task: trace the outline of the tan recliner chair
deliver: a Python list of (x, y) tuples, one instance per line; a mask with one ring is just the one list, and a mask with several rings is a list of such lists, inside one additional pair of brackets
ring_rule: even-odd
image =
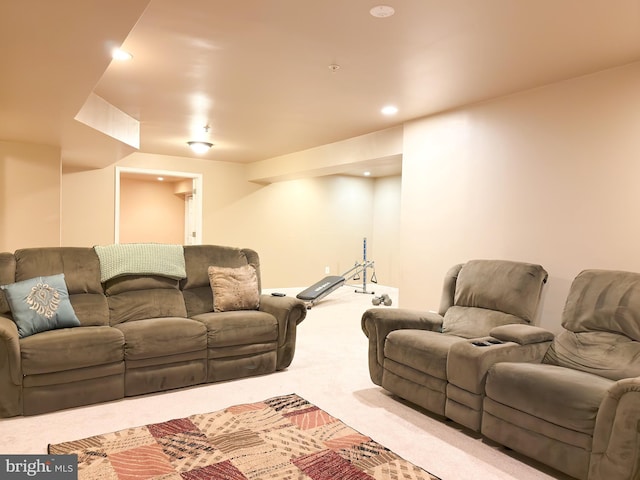
[[(362, 328), (369, 340), (369, 370), (372, 381), (394, 394), (439, 415), (444, 415), (447, 402), (448, 370), (447, 366), (450, 349), (459, 342), (471, 343), (469, 339), (487, 339), (492, 329), (505, 325), (530, 323), (534, 320), (547, 274), (541, 265), (501, 260), (472, 260), (466, 263), (454, 266), (446, 274), (439, 313), (404, 309), (372, 308), (363, 313)], [(464, 417), (473, 417), (470, 421), (472, 428), (479, 429), (481, 413), (482, 396), (463, 392), (463, 401), (474, 405), (471, 416), (465, 412)]]
[(487, 437), (576, 478), (592, 480), (640, 480), (640, 274), (619, 271), (585, 270), (573, 280), (562, 317), (563, 332), (557, 336), (537, 363), (497, 362), (487, 371), (481, 433)]

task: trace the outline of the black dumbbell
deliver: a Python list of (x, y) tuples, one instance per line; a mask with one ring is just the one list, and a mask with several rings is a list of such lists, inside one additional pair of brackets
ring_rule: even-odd
[(389, 306), (392, 304), (392, 300), (390, 298), (388, 294), (382, 294), (382, 295), (378, 297), (374, 297), (372, 300), (372, 304), (378, 306), (376, 305), (384, 304), (385, 306)]

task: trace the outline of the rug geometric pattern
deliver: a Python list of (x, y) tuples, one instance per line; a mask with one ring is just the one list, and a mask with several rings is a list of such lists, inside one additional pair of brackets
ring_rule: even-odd
[(233, 406), (220, 411), (133, 428), (49, 446), (49, 454), (78, 454), (78, 478), (90, 480), (207, 480), (212, 479), (235, 480), (280, 480), (289, 479), (312, 480), (361, 480), (372, 479), (439, 480), (435, 476), (414, 465), (295, 394), (290, 394), (255, 403)]

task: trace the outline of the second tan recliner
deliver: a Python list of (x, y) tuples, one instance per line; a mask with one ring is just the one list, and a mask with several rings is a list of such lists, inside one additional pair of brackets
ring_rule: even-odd
[[(450, 348), (457, 343), (488, 337), (491, 330), (504, 325), (519, 324), (528, 324), (534, 321), (547, 273), (541, 265), (503, 260), (473, 260), (453, 267), (446, 273), (441, 303), (438, 313), (405, 309), (371, 308), (362, 315), (362, 328), (369, 340), (368, 358), (370, 375), (373, 382), (394, 394), (434, 413), (444, 416), (447, 402), (447, 387), (448, 383), (447, 364)], [(481, 418), (481, 411), (474, 412), (473, 419)], [(482, 398), (478, 398), (477, 403), (482, 404)]]

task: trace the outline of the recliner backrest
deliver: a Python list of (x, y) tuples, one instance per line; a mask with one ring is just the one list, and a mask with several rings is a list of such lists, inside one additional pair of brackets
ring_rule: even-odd
[(592, 373), (615, 380), (632, 377), (640, 376), (640, 274), (632, 272), (596, 269), (583, 271), (573, 280), (565, 305), (562, 318), (562, 326), (567, 330), (556, 336), (543, 362)]
[(109, 325), (109, 311), (106, 299), (100, 281), (100, 265), (99, 260), (93, 248), (83, 247), (45, 247), (43, 248), (29, 248), (16, 250), (14, 254), (16, 264), (15, 269), (15, 281), (17, 282), (41, 276), (47, 276), (62, 273), (64, 274), (70, 301), (76, 315), (83, 326)]
[(530, 323), (534, 320), (539, 305), (542, 289), (548, 275), (543, 267), (535, 264), (503, 260), (472, 260), (464, 264), (455, 266), (448, 272), (443, 289), (443, 298), (441, 304), (441, 314), (444, 309), (443, 333), (469, 338), (484, 336), (488, 335), (490, 330), (497, 326), (514, 323)]
[(242, 267), (249, 264), (254, 266), (256, 270), (258, 286), (258, 291), (261, 292), (260, 261), (257, 252), (252, 249), (213, 245), (189, 245), (184, 247), (185, 262), (187, 277), (179, 283), (183, 294), (188, 316), (192, 316), (213, 311), (213, 297), (208, 272), (208, 266), (229, 267)]
[(565, 305), (562, 318), (562, 325), (565, 329), (573, 332), (604, 331), (622, 334), (636, 341), (640, 341), (640, 274), (631, 272), (608, 270), (584, 270), (573, 280)]
[[(15, 282), (15, 272), (16, 264), (14, 254), (7, 252), (2, 252), (0, 255), (0, 285), (9, 284)], [(11, 316), (11, 310), (6, 298), (4, 291), (0, 289), (0, 314)]]

